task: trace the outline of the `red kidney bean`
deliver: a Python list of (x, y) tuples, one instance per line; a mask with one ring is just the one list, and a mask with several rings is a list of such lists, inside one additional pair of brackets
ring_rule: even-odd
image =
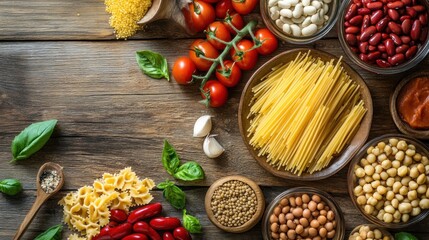
[(417, 11), (412, 7), (406, 7), (406, 11), (408, 15), (412, 18), (415, 18), (417, 15)]
[(363, 20), (363, 16), (359, 15), (357, 15), (355, 16), (349, 20), (349, 23), (352, 25), (357, 26), (361, 24)]
[(400, 64), (404, 62), (405, 60), (405, 55), (401, 53), (398, 53), (396, 54), (390, 58), (388, 58), (388, 62), (392, 65), (395, 66)]
[(406, 19), (411, 19), (411, 16), (407, 15), (403, 15), (401, 16), (399, 21), (402, 22)]
[(355, 35), (351, 34), (346, 34), (345, 37), (347, 43), (351, 46), (355, 46), (357, 44), (357, 40)]
[(374, 25), (381, 20), (384, 16), (384, 14), (382, 10), (378, 10), (374, 11), (371, 15), (370, 20), (372, 25)]
[(405, 54), (405, 57), (408, 59), (412, 58), (416, 54), (418, 49), (417, 50), (417, 46), (411, 46), (407, 51)]
[(391, 67), (391, 64), (386, 61), (381, 59), (377, 59), (376, 62), (377, 65), (382, 68), (387, 68)]
[(401, 27), (403, 33), (408, 35), (409, 34), (411, 30), (412, 22), (410, 19), (406, 19), (402, 22)]
[(130, 234), (131, 234), (132, 230), (132, 226), (130, 223), (126, 222), (126, 223), (121, 224), (115, 227), (110, 229), (109, 234), (112, 239), (120, 239)]
[(128, 219), (126, 218), (128, 217), (126, 212), (122, 210), (118, 209), (114, 209), (110, 211), (110, 220), (120, 223), (124, 222)]
[(383, 8), (383, 3), (381, 2), (369, 2), (371, 3), (367, 3), (366, 6), (368, 8), (371, 10), (375, 10)]
[(386, 41), (385, 39), (386, 52), (389, 56), (393, 56), (395, 53), (395, 47), (394, 43), (392, 39), (387, 39)]
[(363, 53), (367, 53), (368, 47), (368, 42), (361, 42), (358, 47), (360, 52)]
[(181, 226), (181, 223), (179, 219), (174, 217), (157, 217), (159, 218), (154, 218), (149, 222), (150, 226), (156, 230), (172, 230), (176, 228), (177, 227)]
[(389, 38), (389, 34), (385, 33), (382, 33), (382, 39), (384, 40), (388, 38)]
[(371, 52), (377, 50), (377, 47), (372, 45), (369, 45), (368, 50)]
[(395, 44), (396, 45), (398, 46), (402, 44), (402, 42), (401, 38), (397, 35), (393, 33), (392, 34), (391, 32), (390, 37), (393, 41)]
[(400, 17), (399, 12), (394, 9), (388, 9), (387, 11), (388, 15), (392, 20), (397, 21)]
[(138, 221), (140, 222), (136, 222), (133, 226), (133, 230), (134, 232), (146, 234), (148, 236), (153, 240), (162, 240), (161, 236), (151, 227), (150, 228), (149, 224), (143, 221)]
[(175, 239), (180, 240), (190, 240), (192, 239), (188, 231), (183, 227), (179, 227), (175, 229), (174, 228), (173, 234)]
[(134, 233), (132, 234), (127, 236), (121, 239), (124, 240), (149, 240), (147, 236), (143, 234), (139, 233)]
[(406, 44), (404, 44), (402, 45), (397, 47), (396, 49), (396, 53), (406, 53), (406, 52), (409, 48), (410, 47)]
[(423, 12), (427, 9), (422, 5), (414, 5), (413, 8), (415, 11), (419, 12)]
[(119, 223), (114, 221), (110, 221), (108, 224), (108, 226), (112, 228), (118, 226), (119, 224)]
[(427, 13), (423, 13), (425, 14), (420, 14), (418, 17), (418, 18), (422, 25), (427, 25), (428, 21), (427, 17), (428, 17)]
[(347, 11), (345, 15), (345, 20), (349, 20), (356, 15), (357, 15), (357, 11), (358, 7), (354, 2), (353, 4), (351, 4)]
[(402, 8), (404, 7), (404, 3), (401, 1), (393, 1), (395, 2), (391, 2), (387, 3), (387, 7), (391, 9), (397, 9)]
[(412, 1), (410, 0), (401, 0), (404, 4), (405, 5), (407, 6), (411, 4)]
[(360, 37), (360, 41), (364, 42), (368, 41), (371, 36), (377, 31), (375, 26), (369, 26), (368, 28), (364, 29), (365, 30), (361, 33)]
[(381, 58), (383, 59), (387, 59), (388, 57), (387, 53), (383, 52), (385, 53), (382, 53)]
[(367, 56), (369, 61), (375, 61), (375, 60), (380, 58), (381, 56), (381, 52), (377, 51), (376, 51), (369, 53)]
[(420, 38), (421, 30), (421, 22), (419, 20), (415, 20), (412, 25), (410, 33), (411, 39), (416, 40), (418, 40)]
[(349, 26), (351, 27), (347, 27), (345, 30), (345, 33), (350, 34), (355, 34), (359, 33), (360, 29), (358, 27), (354, 26)]
[(134, 223), (141, 220), (152, 217), (162, 212), (162, 207), (161, 203), (152, 203), (139, 208), (134, 210), (129, 214), (128, 218), (128, 222), (130, 223)]
[(359, 8), (357, 11), (358, 14), (361, 15), (367, 15), (371, 13), (371, 10), (367, 8)]
[(370, 15), (369, 17), (369, 15), (365, 15), (363, 18), (362, 26), (361, 27), (361, 31), (363, 31), (371, 25)]
[(367, 54), (365, 54), (361, 53), (360, 55), (359, 53), (359, 58), (364, 62), (370, 62), (368, 57)]
[(428, 28), (426, 27), (424, 28), (422, 28), (420, 36), (420, 39), (418, 39), (422, 42), (425, 42), (428, 34)]
[(368, 42), (369, 44), (374, 46), (378, 45), (378, 44), (382, 39), (382, 34), (378, 32), (379, 33), (376, 33), (370, 38)]
[(377, 47), (378, 51), (382, 52), (386, 52), (386, 48), (384, 44), (379, 44)]
[(352, 26), (348, 21), (344, 23), (344, 25), (346, 28)]
[(411, 40), (412, 39), (408, 36), (401, 36), (401, 39), (404, 44), (408, 44)]
[(110, 230), (110, 227), (107, 225), (105, 226), (101, 229), (99, 234), (93, 237), (92, 240), (111, 240), (111, 238), (109, 234)]
[(389, 29), (394, 33), (400, 35), (402, 32), (401, 26), (398, 24), (392, 21), (391, 20), (388, 24)]
[(163, 240), (175, 240), (174, 235), (170, 232), (164, 232), (163, 235)]

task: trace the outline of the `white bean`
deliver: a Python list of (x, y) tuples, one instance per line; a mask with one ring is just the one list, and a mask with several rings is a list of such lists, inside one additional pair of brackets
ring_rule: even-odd
[(278, 20), (275, 20), (275, 24), (280, 28), (282, 28), (284, 24), (283, 21), (279, 20), (281, 19), (276, 19)]
[(320, 22), (319, 15), (320, 14), (315, 14), (311, 16), (311, 22), (317, 24)]
[(280, 11), (280, 15), (284, 17), (291, 18), (292, 18), (292, 10), (288, 9), (283, 9)]
[(276, 20), (279, 19), (280, 15), (279, 11), (277, 11), (275, 12), (270, 14), (270, 16), (272, 20)]
[(289, 24), (293, 24), (294, 23), (290, 18), (286, 18), (282, 16), (281, 15), (280, 20), (284, 23)]
[(289, 24), (284, 24), (282, 28), (282, 29), (285, 33), (290, 34), (292, 33), (292, 31)]
[(304, 27), (302, 28), (306, 27), (311, 24), (311, 17), (306, 17), (308, 18), (304, 18), (306, 19), (302, 22), (301, 27)]
[(317, 0), (315, 0), (311, 2), (311, 5), (315, 7), (316, 9), (320, 9), (322, 7), (322, 3)]
[(329, 16), (328, 15), (324, 15), (324, 19), (326, 23), (329, 19)]
[(327, 4), (323, 4), (323, 7), (322, 7), (324, 11), (324, 13), (328, 13), (329, 9), (329, 5)]
[(268, 2), (268, 6), (271, 7), (277, 4), (279, 0), (269, 0)]
[(303, 10), (304, 14), (308, 16), (309, 15), (314, 15), (316, 13), (317, 9), (313, 6), (305, 6)]
[(332, 2), (332, 0), (323, 0), (324, 3), (328, 4)]
[(280, 1), (278, 2), (278, 6), (283, 9), (287, 9), (291, 8), (291, 3), (290, 5), (289, 1), (283, 0), (285, 1)]
[(316, 33), (317, 31), (317, 25), (315, 24), (311, 24), (308, 26), (303, 28), (302, 31), (302, 35), (305, 36), (310, 36)]
[(311, 2), (311, 0), (302, 0), (303, 7), (304, 6), (309, 6)]
[(298, 18), (292, 18), (292, 21), (297, 24), (303, 23), (302, 22), (306, 19), (304, 18), (306, 17), (302, 16)]
[(292, 34), (296, 37), (302, 36), (301, 35), (301, 30), (299, 26), (294, 24), (292, 24), (291, 26), (290, 24), (291, 31), (292, 29)]
[(279, 11), (282, 9), (277, 6), (274, 6), (269, 9), (270, 13), (275, 13), (273, 12)]
[(302, 4), (297, 4), (294, 9), (293, 12), (293, 16), (294, 18), (298, 18), (302, 16), (303, 12), (303, 8)]

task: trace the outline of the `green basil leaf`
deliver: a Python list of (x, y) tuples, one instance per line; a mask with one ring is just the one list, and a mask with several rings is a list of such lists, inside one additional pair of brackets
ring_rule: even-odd
[(186, 209), (183, 209), (183, 226), (191, 233), (201, 233), (202, 231), (202, 227), (200, 223), (199, 219), (191, 215), (186, 214)]
[(395, 240), (418, 240), (418, 238), (411, 234), (406, 232), (400, 232), (395, 234)]
[(34, 123), (25, 128), (19, 135), (15, 136), (11, 146), (11, 149), (13, 157), (13, 162), (20, 160), (26, 159), (38, 151), (44, 146), (51, 136), (57, 122), (58, 121), (55, 119)]
[(136, 59), (139, 66), (142, 71), (147, 75), (153, 78), (158, 79), (165, 78), (169, 81), (170, 79), (167, 60), (161, 55), (155, 52), (149, 51), (137, 51), (136, 54)]
[(0, 182), (0, 192), (2, 192), (8, 195), (12, 195), (11, 196), (18, 194), (22, 189), (22, 186), (19, 180), (15, 179), (5, 179), (1, 181)]
[(169, 144), (167, 140), (164, 140), (164, 145), (162, 155), (162, 163), (164, 167), (170, 175), (174, 175), (180, 164), (180, 160), (174, 148)]
[(160, 189), (164, 189), (172, 185), (174, 185), (174, 183), (173, 183), (168, 180), (164, 181), (166, 182), (162, 182), (157, 185), (157, 188)]
[(174, 177), (181, 180), (188, 181), (199, 180), (204, 179), (205, 175), (203, 170), (201, 166), (197, 163), (193, 161), (189, 161), (191, 162), (187, 162), (179, 167), (174, 175)]
[(59, 225), (52, 226), (52, 227), (48, 229), (44, 232), (37, 236), (34, 240), (61, 240), (62, 236), (62, 231), (63, 227), (60, 223)]
[(163, 195), (166, 199), (174, 208), (178, 209), (182, 209), (185, 207), (186, 203), (186, 199), (185, 194), (180, 188), (173, 184), (169, 185), (171, 186), (166, 187), (163, 191)]

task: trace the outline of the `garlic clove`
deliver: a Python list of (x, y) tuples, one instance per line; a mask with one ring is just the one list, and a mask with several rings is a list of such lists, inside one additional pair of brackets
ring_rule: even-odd
[(215, 158), (221, 155), (225, 150), (214, 137), (214, 135), (207, 135), (207, 136), (204, 141), (203, 146), (203, 150), (207, 157), (211, 158)]
[(212, 126), (211, 116), (209, 115), (204, 115), (197, 119), (197, 120), (194, 125), (193, 137), (204, 137), (208, 135), (210, 133)]

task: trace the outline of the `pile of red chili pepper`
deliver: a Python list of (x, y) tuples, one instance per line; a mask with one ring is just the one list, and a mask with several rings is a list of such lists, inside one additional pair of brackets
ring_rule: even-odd
[(159, 216), (162, 211), (162, 207), (161, 203), (152, 203), (154, 204), (149, 204), (131, 211), (128, 215), (125, 211), (117, 209), (110, 211), (110, 222), (100, 230), (100, 234), (94, 237), (93, 240), (109, 240), (113, 239), (132, 240), (146, 240), (150, 239), (155, 240), (192, 240), (191, 236), (187, 230), (182, 225), (180, 219), (173, 217), (167, 217)]

